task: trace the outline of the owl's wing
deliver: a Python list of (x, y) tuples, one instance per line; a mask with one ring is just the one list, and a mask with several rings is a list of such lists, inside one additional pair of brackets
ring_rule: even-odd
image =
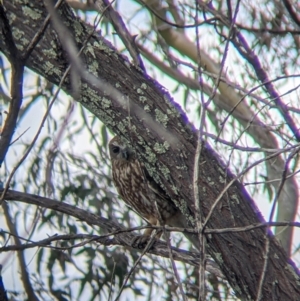
[(155, 181), (149, 174), (147, 170), (143, 164), (140, 164), (141, 170), (144, 176), (144, 179), (146, 179), (148, 187), (152, 190), (151, 191), (161, 199), (171, 204), (176, 208), (175, 204), (174, 203), (171, 199), (164, 191)]
[[(167, 224), (172, 227), (190, 228), (193, 226), (187, 220), (183, 213), (180, 210), (171, 199), (164, 191), (154, 180), (149, 174), (147, 170), (144, 166), (145, 165), (141, 164), (141, 169), (147, 182), (149, 189), (156, 195), (160, 198), (169, 203), (176, 209), (178, 213), (174, 216), (174, 218), (168, 220)], [(199, 240), (197, 236), (197, 235), (190, 233), (184, 233), (188, 240), (190, 240), (193, 245), (198, 249), (199, 249)]]

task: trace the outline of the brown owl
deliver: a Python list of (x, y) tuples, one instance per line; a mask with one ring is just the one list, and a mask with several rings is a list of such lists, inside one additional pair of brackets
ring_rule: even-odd
[[(152, 178), (151, 178), (143, 164), (138, 160), (133, 149), (124, 143), (117, 135), (109, 143), (109, 148), (112, 165), (112, 173), (114, 183), (118, 192), (124, 201), (136, 211), (152, 225), (155, 226), (160, 225), (160, 219), (165, 225), (180, 227), (187, 227), (184, 216), (167, 195)], [(153, 230), (149, 229), (144, 232), (145, 235), (150, 235)]]

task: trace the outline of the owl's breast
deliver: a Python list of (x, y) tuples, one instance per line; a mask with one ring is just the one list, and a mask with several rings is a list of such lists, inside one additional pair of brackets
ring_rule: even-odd
[(113, 166), (113, 180), (118, 192), (124, 201), (136, 211), (144, 217), (144, 218), (149, 219), (149, 216), (155, 215), (154, 201), (152, 201), (148, 186), (140, 165), (138, 161), (134, 160), (129, 162), (125, 164), (118, 164), (118, 162), (115, 162), (115, 166)]
[(117, 161), (113, 163), (113, 180), (118, 192), (124, 201), (143, 217), (151, 224), (156, 224), (161, 217), (165, 223), (166, 222), (177, 214), (178, 210), (169, 198), (162, 191), (158, 191), (156, 186), (154, 188), (154, 181), (146, 178), (144, 167), (136, 160), (132, 160), (125, 163), (121, 161), (121, 164)]

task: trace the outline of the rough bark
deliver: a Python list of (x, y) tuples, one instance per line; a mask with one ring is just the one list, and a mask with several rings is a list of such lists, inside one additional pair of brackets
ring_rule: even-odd
[[(220, 82), (218, 87), (221, 97), (214, 97), (213, 101), (219, 108), (228, 112), (235, 118), (244, 129), (255, 141), (262, 148), (278, 149), (278, 144), (275, 136), (264, 124), (248, 105), (245, 101), (241, 101), (245, 96), (236, 92), (236, 90), (225, 82)], [(147, 3), (157, 14), (161, 16), (161, 19), (153, 15), (158, 31), (167, 44), (183, 55), (188, 57), (197, 64), (198, 61), (198, 51), (195, 43), (188, 38), (184, 32), (167, 25), (161, 20), (167, 20), (167, 10), (163, 9), (160, 1), (147, 1)], [(294, 221), (296, 217), (299, 197), (298, 189), (298, 185), (294, 176), (285, 181), (284, 185), (278, 199), (277, 221)], [(267, 174), (270, 184), (276, 192), (279, 187), (278, 176), (285, 168), (285, 161), (280, 155), (276, 159), (276, 164), (270, 160), (266, 161)], [(216, 63), (212, 57), (203, 49), (205, 45), (200, 45), (200, 55), (201, 59), (199, 63), (203, 69), (213, 74), (217, 77), (220, 72), (220, 65)], [(280, 241), (289, 256), (292, 251), (293, 228), (291, 227), (284, 229), (280, 227), (276, 229), (276, 236)], [(265, 84), (269, 82), (266, 72), (262, 69), (261, 64), (257, 57), (256, 60), (247, 59), (256, 72), (261, 84)], [(212, 8), (206, 3), (199, 1), (201, 8), (208, 11), (216, 17), (221, 17), (222, 23), (230, 30), (231, 24), (227, 18)], [(278, 99), (283, 102), (273, 86), (270, 89), (266, 89), (269, 94), (271, 99)], [(253, 49), (249, 49), (246, 57), (251, 58), (256, 57), (255, 53)], [(231, 82), (223, 71), (222, 76), (227, 82)], [(211, 91), (203, 91), (209, 96), (213, 94), (212, 88)], [(236, 48), (238, 43), (234, 43), (236, 36), (233, 40), (233, 44)], [(269, 152), (264, 152), (267, 158)], [(238, 47), (243, 48), (244, 44)], [(280, 106), (276, 106), (280, 111)], [(288, 170), (289, 175), (292, 172)], [(283, 118), (286, 114), (282, 114)]]
[[(147, 168), (185, 214), (194, 211), (192, 182), (195, 149), (197, 144), (197, 135), (182, 111), (162, 86), (133, 66), (122, 56), (102, 37), (95, 34), (91, 38), (81, 57), (88, 70), (113, 87), (123, 96), (124, 100), (116, 99), (110, 89), (102, 90), (90, 83), (83, 80), (79, 102), (99, 118), (116, 133), (124, 137), (134, 145), (138, 153), (146, 163)], [(221, 235), (212, 235), (208, 237), (208, 251), (218, 264), (237, 295), (246, 300), (256, 299), (259, 281), (263, 268), (265, 257), (266, 232), (261, 229), (242, 233), (229, 233)], [(270, 235), (270, 249), (266, 274), (262, 292), (262, 300), (299, 300), (300, 290), (299, 275), (293, 263), (286, 259), (286, 254), (274, 237)], [(239, 181), (235, 181), (222, 198), (221, 202), (214, 211), (208, 223), (208, 228), (223, 228), (247, 225), (263, 221), (253, 201)], [(57, 85), (69, 63), (67, 57), (55, 32), (49, 26), (43, 37), (27, 61), (26, 66)], [(199, 186), (200, 190), (200, 202), (202, 211), (205, 217), (223, 189), (234, 177), (224, 166), (215, 152), (206, 144), (201, 153)], [(47, 13), (42, 1), (18, 1), (4, 2), (18, 49), (24, 50), (46, 17)], [(67, 5), (62, 5), (61, 15), (64, 22), (73, 36), (79, 50), (91, 30), (89, 27), (75, 17)], [(161, 131), (155, 127), (149, 128), (148, 116), (165, 130)], [(0, 51), (7, 55), (7, 49), (0, 31)], [(67, 93), (71, 93), (68, 81), (62, 86)], [(167, 136), (175, 139), (166, 141)], [(194, 217), (190, 214), (191, 222)], [(144, 115), (139, 114), (143, 111)]]

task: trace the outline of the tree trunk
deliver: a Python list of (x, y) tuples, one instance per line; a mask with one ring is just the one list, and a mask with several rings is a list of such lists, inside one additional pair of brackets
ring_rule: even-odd
[[(128, 59), (119, 54), (113, 46), (102, 37), (94, 32), (80, 57), (86, 65), (87, 70), (96, 75), (101, 80), (92, 82), (82, 77), (79, 102), (117, 134), (126, 138), (134, 146), (149, 172), (170, 196), (179, 208), (193, 221), (195, 209), (192, 182), (193, 184), (194, 157), (197, 144), (197, 134), (182, 110), (173, 100), (163, 87), (130, 63)], [(269, 238), (270, 246), (262, 292), (262, 300), (299, 300), (300, 293), (299, 274), (292, 262), (288, 261), (285, 253), (272, 234), (266, 235), (266, 231), (261, 228), (252, 231), (236, 233), (216, 234), (207, 237), (207, 249), (209, 253), (219, 265), (236, 294), (244, 300), (256, 300), (260, 278), (263, 272), (266, 244)], [(247, 226), (263, 220), (254, 202), (237, 179), (232, 184), (223, 195), (208, 222), (208, 228), (223, 228)], [(207, 143), (202, 148), (199, 166), (199, 191), (202, 216), (206, 217), (216, 200), (234, 177)], [(51, 82), (58, 85), (69, 63), (67, 54), (63, 49), (58, 37), (50, 24), (43, 34), (42, 38), (26, 62), (26, 66)], [(48, 14), (42, 1), (5, 1), (5, 7), (17, 48), (23, 53), (35, 34), (41, 27)], [(63, 4), (59, 10), (63, 22), (70, 32), (79, 50), (86, 39), (91, 33), (92, 29), (75, 17), (68, 5)], [(0, 38), (0, 50), (8, 56), (9, 52), (1, 29)], [(62, 85), (66, 93), (71, 94), (70, 78)], [(1, 28), (4, 20), (0, 20)]]

